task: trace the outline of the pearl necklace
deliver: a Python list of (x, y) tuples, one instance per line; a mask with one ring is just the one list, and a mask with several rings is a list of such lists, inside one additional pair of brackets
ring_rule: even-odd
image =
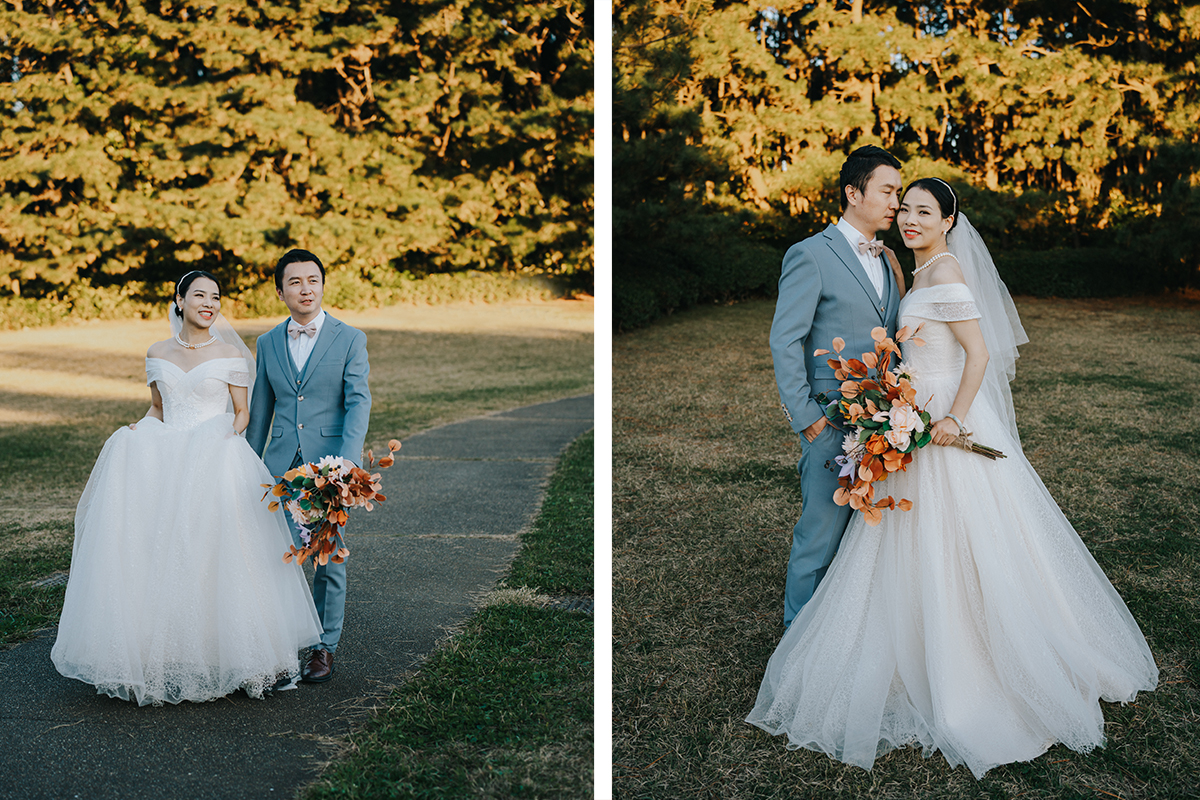
[(180, 345), (187, 349), (192, 350), (203, 348), (217, 341), (217, 337), (213, 336), (207, 341), (199, 344), (193, 344), (183, 341), (177, 333), (174, 338)]
[(941, 258), (953, 255), (948, 251), (946, 251), (933, 256), (923, 264), (916, 268), (913, 272), (914, 277), (929, 266), (935, 261)]

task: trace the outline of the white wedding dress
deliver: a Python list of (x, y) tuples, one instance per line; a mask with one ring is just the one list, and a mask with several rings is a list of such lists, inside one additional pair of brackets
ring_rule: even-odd
[(137, 701), (139, 705), (207, 701), (241, 689), (259, 699), (281, 674), (297, 674), (299, 648), (318, 642), (321, 628), (301, 567), (281, 561), (292, 540), (281, 511), (270, 513), (260, 485), (274, 480), (243, 438), (232, 434), (233, 415), (227, 412), (230, 385), (247, 386), (254, 377), (243, 358), (213, 358), (186, 371), (166, 359), (146, 358), (147, 383), (157, 383), (163, 402), (164, 422), (147, 416), (132, 430), (124, 426), (109, 438), (96, 462), (77, 509), (71, 569), (52, 659), (60, 674), (97, 686), (98, 693)]
[[(894, 473), (876, 487), (877, 495), (911, 499), (911, 511), (884, 511), (882, 523), (871, 528), (857, 512), (822, 583), (785, 634), (771, 658), (748, 722), (788, 739), (788, 748), (808, 748), (868, 769), (886, 751), (909, 744), (940, 751), (951, 765), (965, 764), (977, 778), (996, 765), (1032, 759), (1058, 741), (1079, 752), (1104, 744), (1103, 715), (1098, 699), (1126, 702), (1157, 685), (1158, 669), (1138, 625), (1026, 459), (1003, 414), (981, 392), (964, 422), (976, 441), (1002, 450), (1009, 457), (995, 461), (955, 448), (930, 445), (918, 451), (907, 471)], [(899, 313), (901, 326), (923, 324), (924, 347), (903, 343), (903, 360), (913, 369), (918, 397), (935, 421), (945, 417), (954, 401), (965, 357), (947, 322), (980, 317), (966, 284), (947, 284), (914, 290), (904, 298)]]

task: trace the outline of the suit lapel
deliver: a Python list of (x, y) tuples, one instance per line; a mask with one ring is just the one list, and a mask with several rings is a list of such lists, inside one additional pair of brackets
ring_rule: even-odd
[(893, 306), (898, 303), (899, 292), (897, 283), (890, 266), (884, 257), (883, 265), (885, 270), (886, 301), (884, 305), (885, 310), (884, 313), (885, 325), (887, 319), (894, 317)]
[(300, 377), (300, 389), (303, 389), (314, 370), (309, 369), (323, 358), (333, 342), (341, 332), (342, 324), (327, 313), (325, 322), (322, 327), (315, 344), (306, 363), (303, 373)]
[[(881, 305), (886, 308), (885, 301), (881, 301), (857, 257), (854, 253), (845, 237), (834, 224), (830, 224), (823, 233), (831, 249), (857, 282), (866, 295), (870, 304), (882, 321), (884, 317), (885, 312)], [(885, 286), (886, 282), (887, 270), (885, 270)]]

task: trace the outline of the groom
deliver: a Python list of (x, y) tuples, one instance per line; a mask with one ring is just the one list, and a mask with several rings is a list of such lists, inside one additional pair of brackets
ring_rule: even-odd
[(785, 415), (805, 443), (799, 463), (802, 501), (801, 517), (794, 527), (785, 588), (784, 624), (786, 628), (811, 597), (831, 562), (850, 519), (851, 508), (833, 503), (840, 469), (833, 460), (842, 453), (843, 431), (828, 422), (816, 397), (824, 391), (833, 399), (840, 384), (824, 357), (813, 356), (814, 349), (829, 349), (835, 336), (846, 340), (845, 353), (853, 357), (874, 349), (870, 331), (879, 325), (894, 333), (900, 297), (894, 278), (881, 253), (882, 244), (876, 240), (877, 232), (889, 230), (898, 209), (901, 190), (900, 162), (888, 152), (873, 145), (854, 150), (841, 168), (839, 183), (842, 218), (825, 230), (789, 248), (783, 261), (777, 304), (770, 337), (776, 379)]
[[(314, 462), (327, 455), (340, 456), (361, 466), (364, 439), (368, 428), (371, 400), (368, 384), (369, 367), (364, 333), (329, 316), (321, 307), (326, 273), (318, 257), (306, 250), (292, 249), (280, 259), (273, 274), (278, 295), (292, 314), (290, 318), (258, 338), (257, 345), (257, 370), (246, 437), (253, 450), (261, 455), (271, 474), (278, 476), (305, 462)], [(324, 631), (319, 644), (312, 650), (300, 673), (304, 682), (320, 683), (332, 678), (332, 662), (342, 631), (346, 586), (345, 562), (316, 565), (312, 596)], [(293, 520), (287, 517), (296, 546), (302, 545)]]

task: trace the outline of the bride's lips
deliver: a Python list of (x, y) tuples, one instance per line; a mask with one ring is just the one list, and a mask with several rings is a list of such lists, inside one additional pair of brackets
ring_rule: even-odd
[(907, 238), (912, 238), (918, 235), (918, 231), (914, 230), (906, 230), (901, 233)]

